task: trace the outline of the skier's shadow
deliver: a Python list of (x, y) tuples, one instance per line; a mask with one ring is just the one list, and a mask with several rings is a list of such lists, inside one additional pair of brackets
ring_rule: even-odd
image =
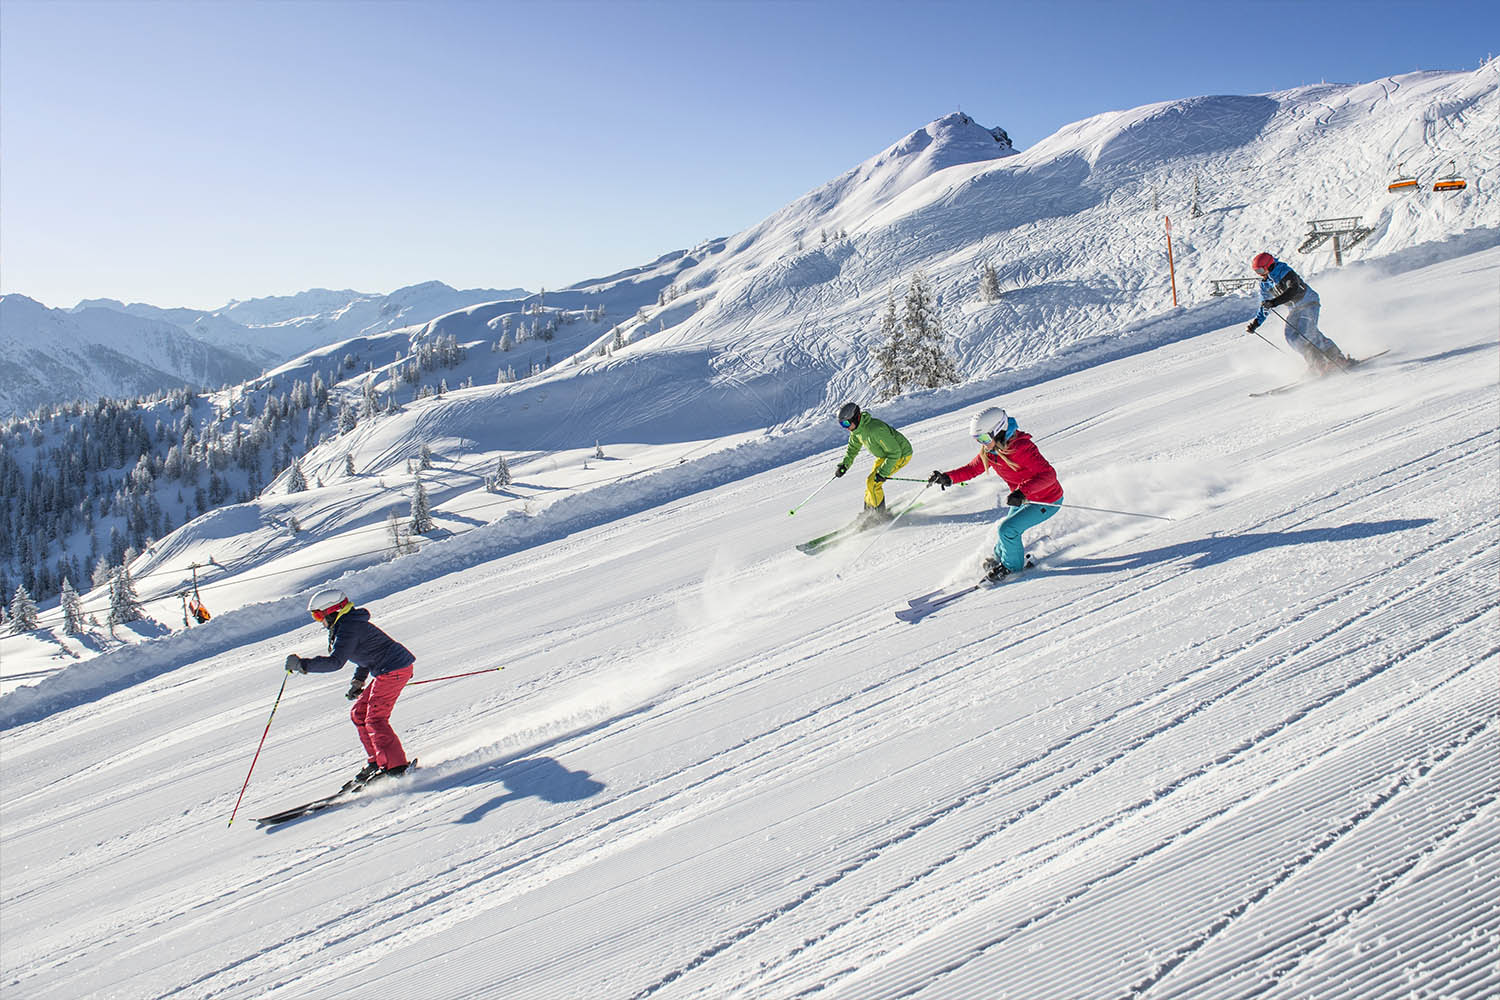
[(1096, 574), (1143, 568), (1155, 564), (1177, 560), (1189, 560), (1189, 568), (1204, 568), (1242, 556), (1272, 548), (1324, 542), (1350, 541), (1419, 528), (1434, 523), (1435, 518), (1370, 522), (1354, 522), (1327, 528), (1294, 531), (1233, 534), (1203, 538), (1148, 550), (1101, 557), (1073, 557), (1061, 555), (1046, 560), (1048, 574)]
[(587, 771), (570, 771), (553, 757), (541, 756), (512, 760), (498, 766), (478, 769), (470, 773), (468, 783), (499, 781), (507, 787), (508, 793), (490, 799), (457, 819), (457, 823), (476, 823), (490, 812), (505, 803), (533, 797), (552, 803), (572, 802), (593, 796), (604, 790), (605, 784), (596, 780)]

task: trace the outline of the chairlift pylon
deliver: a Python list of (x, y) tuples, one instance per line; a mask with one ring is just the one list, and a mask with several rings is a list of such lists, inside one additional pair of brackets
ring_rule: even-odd
[(1455, 165), (1456, 161), (1450, 160), (1450, 173), (1439, 177), (1433, 186), (1433, 192), (1463, 191), (1466, 187), (1466, 181), (1458, 175)]

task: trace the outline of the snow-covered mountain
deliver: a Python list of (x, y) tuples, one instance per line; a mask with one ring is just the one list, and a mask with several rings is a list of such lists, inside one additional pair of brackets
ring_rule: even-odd
[[(1251, 255), (1269, 248), (1314, 280), (1333, 265), (1332, 245), (1298, 253), (1313, 219), (1357, 217), (1370, 234), (1345, 254), (1347, 262), (1374, 259), (1414, 246), (1500, 230), (1500, 145), (1493, 142), (1500, 113), (1500, 61), (1471, 73), (1417, 73), (1361, 85), (1320, 85), (1270, 95), (1206, 97), (1108, 113), (1077, 123), (1020, 154), (999, 134), (958, 113), (938, 119), (742, 233), (666, 259), (645, 270), (547, 293), (547, 302), (578, 307), (603, 288), (616, 297), (656, 291), (656, 302), (617, 322), (622, 349), (596, 358), (602, 342), (590, 342), (563, 370), (446, 403), (447, 413), (420, 416), (420, 423), (473, 442), (486, 439), (486, 428), (508, 427), (507, 448), (560, 448), (565, 441), (660, 441), (690, 427), (695, 438), (808, 425), (846, 398), (870, 399), (882, 308), (921, 269), (935, 286), (960, 373), (967, 378), (1041, 361), (1123, 334), (1172, 307), (1174, 276), (1180, 303), (1203, 303), (1238, 315), (1245, 307), (1211, 295), (1215, 278), (1246, 278)], [(514, 303), (496, 303), (441, 317), (430, 326), (465, 340), (482, 338)], [(1421, 191), (1394, 195), (1386, 189), (1401, 163), (1422, 175)], [(1459, 193), (1435, 193), (1429, 184), (1458, 163), (1469, 184)], [(996, 268), (1003, 292), (989, 303), (977, 294), (983, 265)], [(1169, 268), (1164, 222), (1171, 214), (1175, 260)], [(684, 408), (695, 414), (691, 425), (675, 419)]]
[(69, 399), (145, 395), (187, 386), (215, 386), (238, 383), (258, 373), (260, 366), (238, 354), (194, 338), (176, 324), (159, 319), (133, 316), (102, 308), (86, 308), (70, 311), (51, 309), (22, 295), (11, 294), (0, 297), (0, 414), (24, 413), (44, 404)]
[(284, 355), (279, 351), (274, 350), (252, 333), (251, 328), (227, 317), (223, 311), (210, 312), (184, 308), (162, 308), (142, 303), (127, 304), (111, 299), (90, 299), (82, 301), (70, 311), (75, 313), (92, 309), (104, 310), (157, 320), (174, 325), (199, 340), (263, 366), (284, 360)]
[(0, 308), (0, 346), (6, 350), (0, 374), (0, 415), (24, 413), (40, 405), (75, 399), (158, 393), (184, 385), (207, 389), (247, 380), (264, 369), (337, 342), (425, 323), (436, 317), (477, 303), (525, 297), (525, 289), (457, 289), (433, 280), (400, 289), (387, 295), (315, 289), (297, 295), (233, 302), (219, 310), (205, 311), (102, 299), (84, 300), (70, 310), (50, 309), (23, 296), (6, 296), (10, 303)]
[(514, 299), (529, 294), (523, 289), (455, 289), (439, 281), (427, 281), (382, 295), (318, 289), (292, 296), (267, 298), (232, 303), (217, 312), (224, 317), (251, 328), (256, 340), (275, 353), (280, 360), (289, 360), (306, 352), (358, 336), (371, 336), (428, 322), (435, 317), (479, 303)]

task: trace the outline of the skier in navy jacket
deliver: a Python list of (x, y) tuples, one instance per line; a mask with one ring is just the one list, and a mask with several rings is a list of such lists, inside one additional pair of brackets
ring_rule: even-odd
[[(292, 654), (287, 657), (285, 668), (289, 673), (335, 672), (352, 660), (357, 668), (346, 697), (355, 703), (350, 714), (367, 753), (367, 761), (350, 785), (363, 783), (376, 777), (402, 775), (409, 767), (401, 742), (388, 721), (397, 698), (414, 673), (414, 658), (410, 651), (371, 623), (367, 609), (355, 608), (342, 590), (330, 589), (317, 592), (308, 603), (309, 614), (329, 629), (329, 655), (305, 658)], [(366, 680), (373, 675), (374, 680), (366, 687)]]
[(1324, 374), (1331, 370), (1348, 368), (1352, 362), (1337, 346), (1318, 329), (1320, 300), (1316, 292), (1307, 285), (1294, 270), (1268, 253), (1262, 252), (1253, 257), (1252, 268), (1260, 278), (1261, 303), (1256, 315), (1245, 329), (1253, 334), (1266, 319), (1268, 310), (1285, 304), (1288, 308), (1284, 318), (1286, 340), (1304, 359), (1315, 374)]

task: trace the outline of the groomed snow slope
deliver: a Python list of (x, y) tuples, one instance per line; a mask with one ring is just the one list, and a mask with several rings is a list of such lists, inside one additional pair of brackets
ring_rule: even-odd
[[(862, 554), (864, 540), (809, 559), (792, 544), (846, 519), (857, 505), (857, 476), (840, 481), (792, 519), (785, 511), (829, 475), (834, 449), (642, 509), (633, 506), (549, 542), (408, 586), (399, 563), (353, 577), (378, 621), (417, 652), (418, 679), (501, 664), (504, 672), (407, 689), (394, 722), (425, 766), (403, 786), (265, 834), (248, 819), (326, 791), (362, 760), (345, 714), (344, 677), (292, 677), (276, 712), (238, 822), (225, 826), (277, 690), (286, 651), (316, 652), (323, 640), (285, 599), (119, 655), (154, 668), (91, 702), (60, 682), (5, 697), (1, 988), (15, 997), (840, 998), (1488, 997), (1500, 989), (1492, 948), (1500, 923), (1500, 807), (1496, 803), (1498, 346), (1500, 249), (1344, 287), (1324, 324), (1352, 354), (1393, 348), (1367, 370), (1272, 399), (1247, 394), (1290, 377), (1283, 358), (1233, 325), (1010, 392), (1002, 399), (1058, 467), (1071, 503), (1171, 516), (1170, 522), (1066, 510), (1043, 527), (1037, 571), (908, 626), (892, 616), (911, 596), (967, 577), (992, 536), (998, 480), (936, 495)], [(917, 448), (912, 475), (967, 460), (967, 407), (903, 425)], [(259, 639), (220, 642), (253, 619)]]

